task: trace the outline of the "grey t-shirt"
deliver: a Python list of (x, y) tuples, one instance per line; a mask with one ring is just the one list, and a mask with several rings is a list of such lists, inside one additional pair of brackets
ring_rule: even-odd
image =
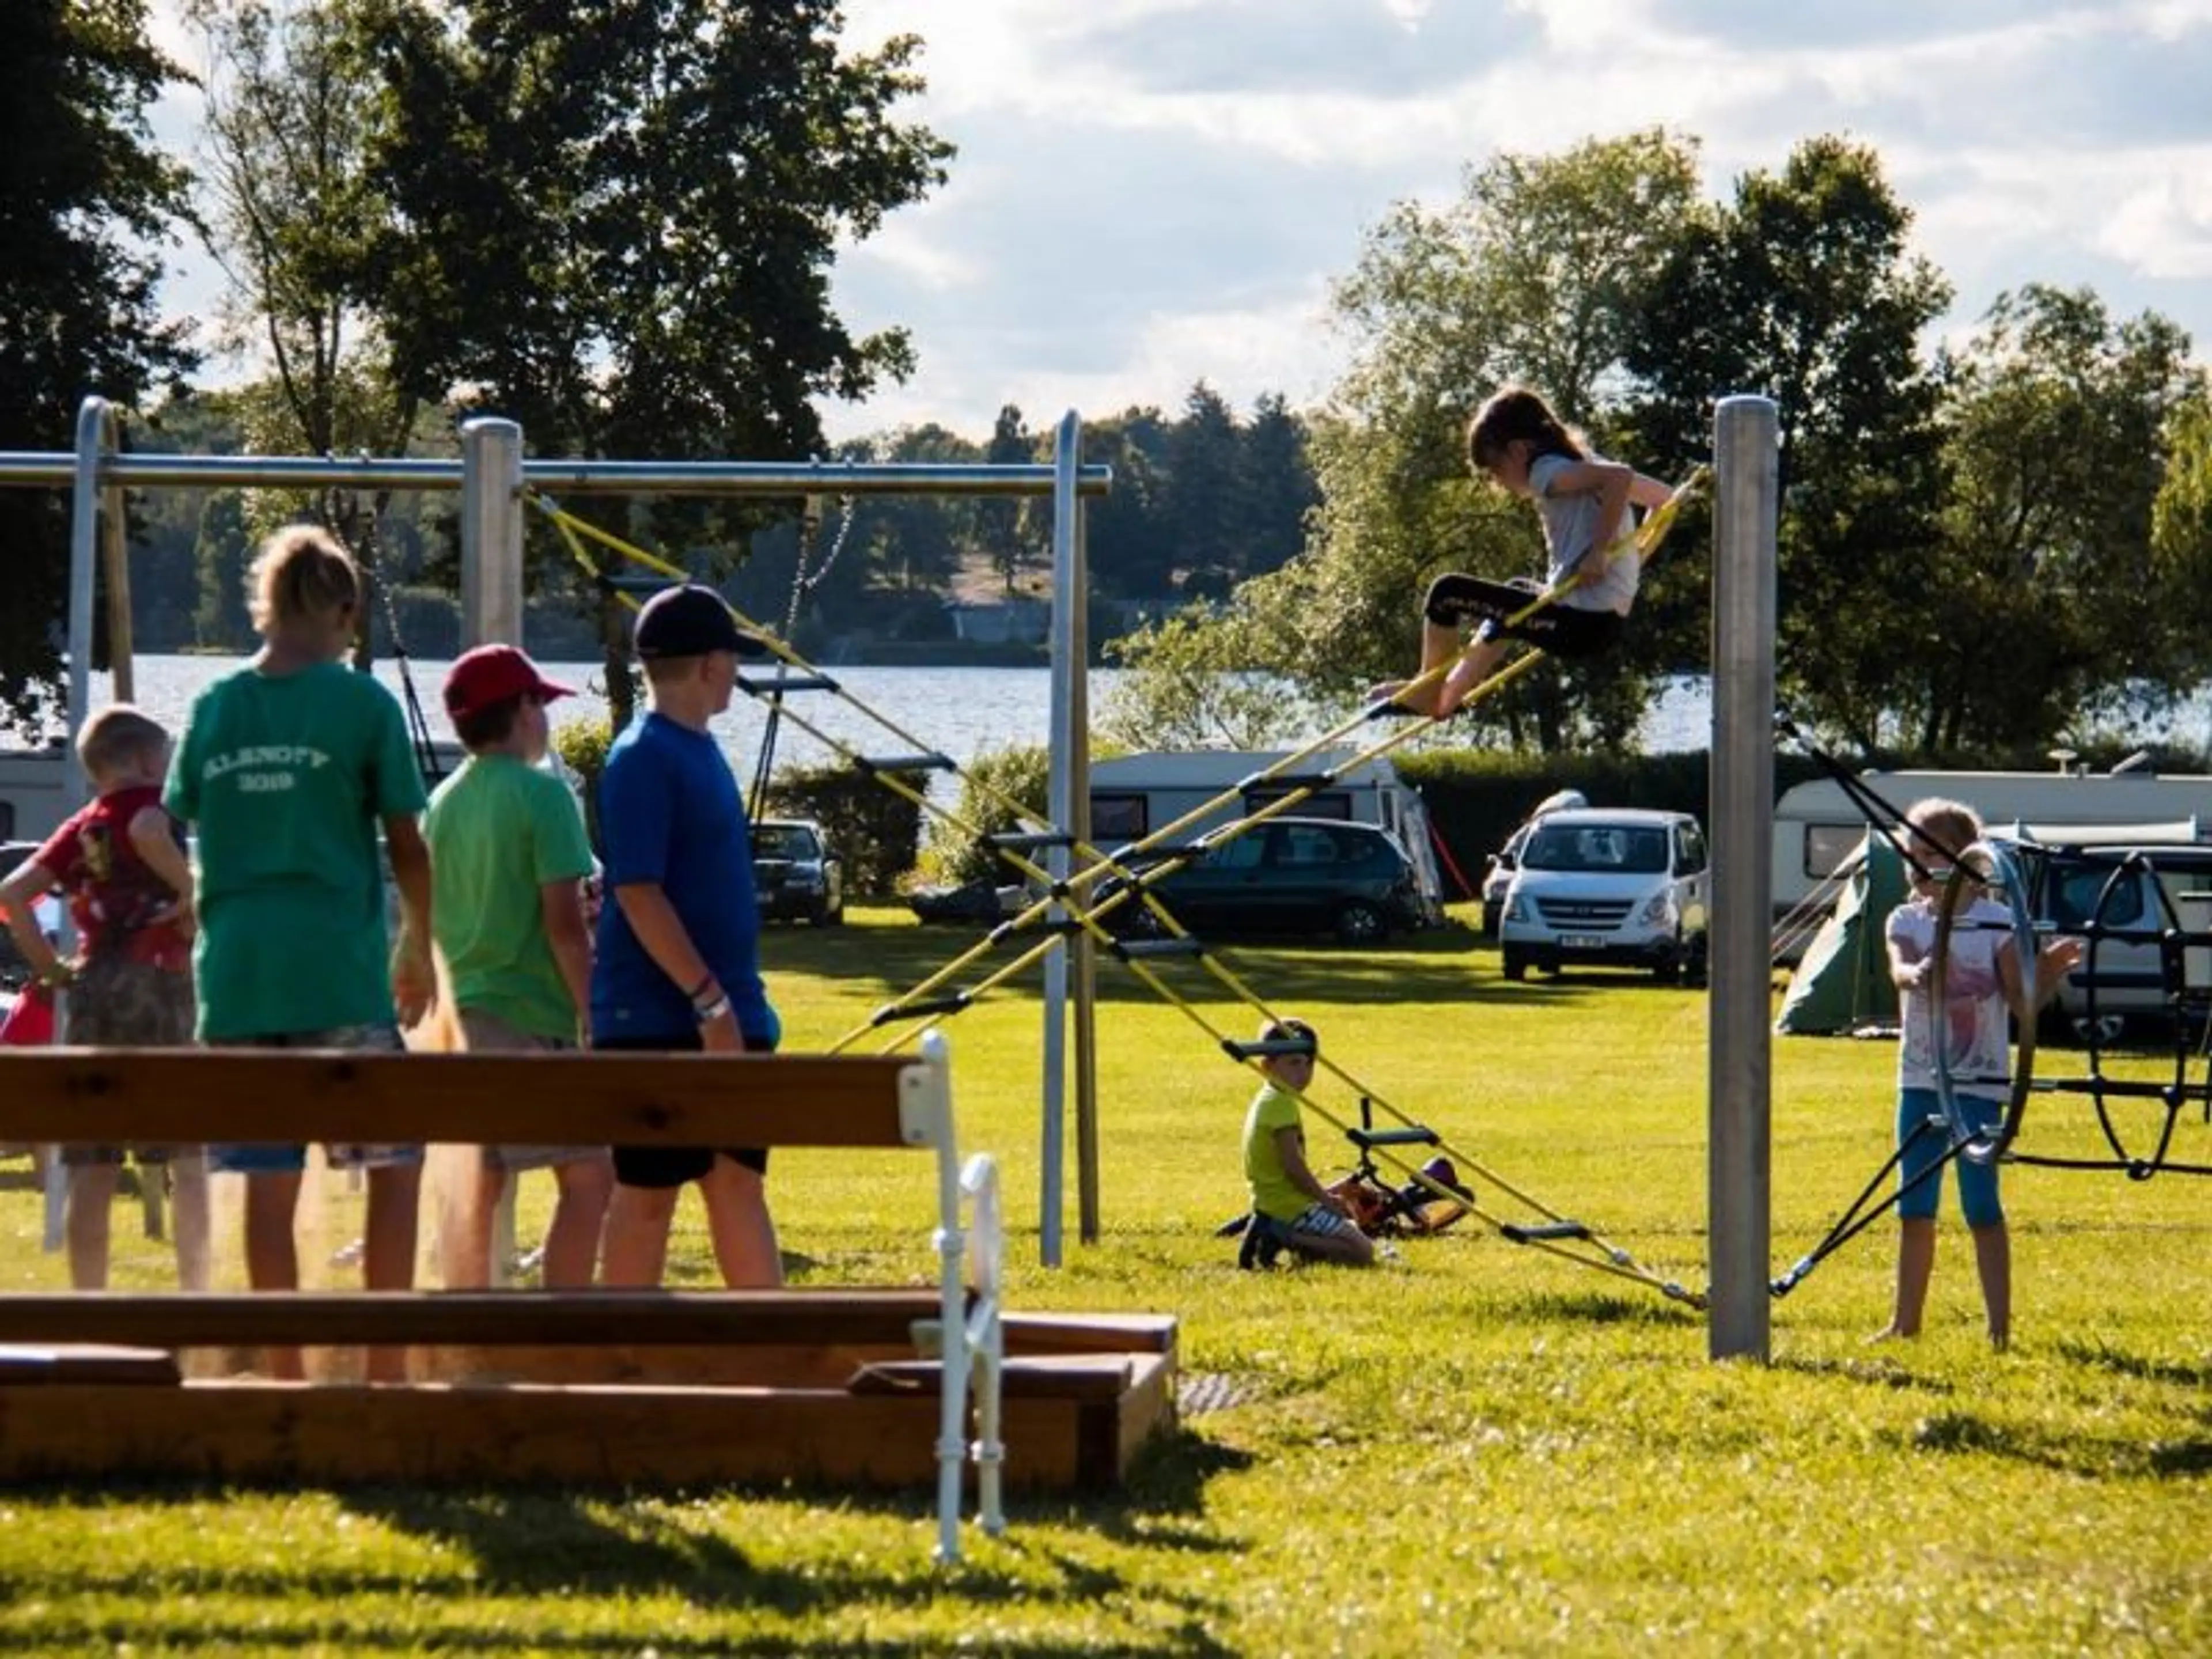
[[(1572, 458), (1549, 453), (1531, 461), (1528, 476), (1543, 526), (1549, 560), (1546, 584), (1555, 587), (1570, 578), (1597, 538), (1600, 496), (1593, 491), (1553, 495), (1550, 488), (1561, 471), (1575, 464)], [(1640, 560), (1626, 551), (1606, 562), (1586, 568), (1584, 580), (1559, 602), (1568, 607), (1626, 615), (1632, 606), (1640, 578)]]

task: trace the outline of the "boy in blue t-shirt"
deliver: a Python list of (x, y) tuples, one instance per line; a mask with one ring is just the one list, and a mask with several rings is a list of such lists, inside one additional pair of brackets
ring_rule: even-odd
[[(732, 771), (708, 726), (730, 704), (739, 657), (764, 648), (741, 631), (726, 604), (711, 588), (690, 584), (658, 593), (638, 615), (633, 646), (645, 669), (649, 712), (619, 735), (610, 750), (599, 794), (608, 902), (602, 909), (591, 981), (591, 1032), (594, 1049), (728, 1053), (774, 1049), (781, 1030), (757, 970), (758, 915), (745, 811)], [(700, 1184), (718, 1264), (731, 1287), (771, 1287), (781, 1283), (781, 1261), (764, 1192), (765, 1149), (617, 1146), (613, 1151), (617, 1184), (605, 1239), (603, 1279), (610, 1286), (649, 1286), (660, 1283), (675, 1205), (684, 1184)]]

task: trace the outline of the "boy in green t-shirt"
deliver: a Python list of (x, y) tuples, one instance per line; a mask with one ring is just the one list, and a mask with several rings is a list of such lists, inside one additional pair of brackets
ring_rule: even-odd
[(1251, 1102), (1243, 1131), (1243, 1163), (1251, 1197), (1250, 1228), (1304, 1258), (1355, 1267), (1371, 1267), (1375, 1259), (1373, 1243), (1360, 1231), (1342, 1200), (1329, 1193), (1312, 1173), (1306, 1161), (1298, 1095), (1311, 1085), (1318, 1042), (1311, 1026), (1302, 1020), (1288, 1019), (1268, 1024), (1260, 1034), (1262, 1042), (1304, 1044), (1303, 1048), (1265, 1055), (1261, 1066), (1267, 1079)]
[[(198, 1037), (207, 1044), (395, 1051), (402, 1048), (398, 1020), (419, 1018), (432, 995), (430, 861), (416, 817), (425, 805), (421, 774), (398, 705), (388, 690), (342, 664), (357, 624), (361, 579), (351, 557), (320, 527), (294, 524), (269, 537), (248, 574), (250, 607), (264, 649), (196, 698), (167, 781), (166, 805), (198, 830)], [(249, 1279), (256, 1290), (295, 1290), (299, 1283), (295, 1218), (305, 1163), (304, 1145), (211, 1146), (210, 1167), (246, 1176), (246, 1237)], [(368, 1169), (364, 1280), (374, 1291), (412, 1286), (421, 1160), (420, 1146), (331, 1146), (332, 1163)], [(400, 939), (387, 959), (386, 902), (378, 838), (380, 825), (402, 905)], [(403, 1380), (404, 1352), (382, 1348), (370, 1352), (372, 1380)], [(272, 1349), (268, 1362), (276, 1376), (301, 1376), (300, 1353)]]
[[(580, 806), (564, 783), (538, 768), (550, 739), (545, 705), (570, 690), (545, 679), (525, 653), (507, 645), (485, 645), (466, 653), (451, 669), (443, 690), (447, 708), (471, 758), (433, 794), (426, 825), (435, 880), (437, 933), (461, 1032), (469, 1050), (543, 1052), (575, 1049), (587, 1022), (591, 956), (581, 889), (593, 862)], [(444, 1277), (452, 1289), (489, 1283), (494, 1215), (508, 1174), (550, 1166), (560, 1190), (544, 1250), (544, 1283), (553, 1289), (592, 1286), (615, 1174), (605, 1146), (531, 1146), (485, 1147), (447, 1242)]]

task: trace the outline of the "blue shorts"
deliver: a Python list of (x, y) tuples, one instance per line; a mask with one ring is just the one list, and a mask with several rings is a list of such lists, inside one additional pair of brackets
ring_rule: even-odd
[[(1950, 1133), (1937, 1092), (1932, 1089), (1907, 1088), (1899, 1090), (1897, 1120), (1898, 1143), (1902, 1151), (1899, 1170), (1900, 1194), (1897, 1207), (1900, 1218), (1932, 1219), (1937, 1215), (1942, 1182), (1937, 1165), (1950, 1146)], [(1950, 1161), (1957, 1174), (1960, 1207), (1970, 1227), (2001, 1225), (2005, 1219), (1999, 1195), (1996, 1162), (1975, 1160), (1962, 1153)], [(1998, 1101), (1963, 1094), (1954, 1096), (1962, 1118), (1978, 1133), (1994, 1133), (2001, 1125), (2004, 1105)]]
[[(396, 1025), (371, 1024), (231, 1041), (230, 1046), (283, 1049), (330, 1048), (373, 1052), (403, 1052), (404, 1046)], [(212, 1172), (251, 1176), (303, 1173), (307, 1149), (304, 1144), (211, 1144), (208, 1159)], [(332, 1167), (371, 1169), (417, 1165), (422, 1162), (422, 1148), (418, 1145), (335, 1145), (327, 1149)]]

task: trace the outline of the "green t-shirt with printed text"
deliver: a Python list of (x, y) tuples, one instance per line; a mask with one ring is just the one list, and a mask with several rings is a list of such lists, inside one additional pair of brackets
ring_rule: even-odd
[(418, 813), (426, 804), (420, 771), (397, 700), (372, 678), (332, 662), (277, 675), (248, 665), (209, 686), (195, 701), (167, 784), (165, 805), (198, 831), (199, 939), (195, 951), (201, 1038), (214, 1042), (392, 1022), (386, 903), (379, 836), (380, 820)]
[(426, 823), (434, 881), (434, 927), (459, 1007), (484, 1012), (532, 1035), (574, 1041), (580, 1016), (557, 964), (545, 927), (542, 893), (547, 884), (575, 881), (591, 873), (592, 860), (580, 809), (562, 781), (510, 755), (475, 755), (434, 792)]
[(1271, 1083), (1261, 1088), (1249, 1109), (1243, 1135), (1243, 1160), (1253, 1212), (1284, 1221), (1295, 1221), (1310, 1205), (1311, 1200), (1289, 1180), (1285, 1170), (1275, 1139), (1277, 1131), (1302, 1126), (1298, 1097)]

